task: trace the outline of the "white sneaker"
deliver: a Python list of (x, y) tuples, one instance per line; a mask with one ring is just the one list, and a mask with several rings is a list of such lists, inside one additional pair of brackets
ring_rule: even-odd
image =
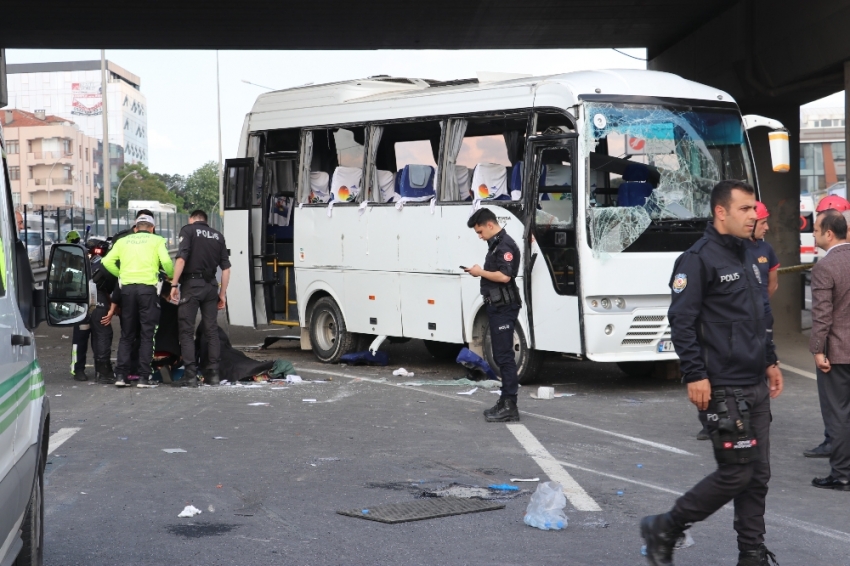
[(137, 382), (136, 380), (136, 387), (139, 388), (153, 388), (154, 386), (149, 378), (142, 377), (141, 376)]
[(115, 383), (116, 388), (117, 387), (125, 387), (129, 384), (126, 382), (126, 378), (120, 377), (118, 377)]

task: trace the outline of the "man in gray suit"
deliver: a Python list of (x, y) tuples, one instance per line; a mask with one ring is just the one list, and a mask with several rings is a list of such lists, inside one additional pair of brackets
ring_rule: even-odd
[(850, 315), (850, 245), (847, 241), (847, 221), (841, 213), (835, 210), (825, 210), (818, 214), (814, 228), (815, 243), (828, 253), (816, 263), (812, 271), (812, 327), (810, 341), (810, 351), (814, 356), (817, 369), (817, 383), (823, 419), (832, 442), (832, 452), (830, 456), (831, 472), (827, 477), (812, 479), (812, 485), (819, 488), (850, 491)]

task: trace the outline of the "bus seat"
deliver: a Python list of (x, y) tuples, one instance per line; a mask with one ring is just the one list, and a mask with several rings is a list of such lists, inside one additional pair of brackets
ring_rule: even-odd
[(320, 171), (310, 172), (310, 185), (311, 191), (308, 203), (326, 203), (330, 199), (329, 188), (329, 177), (328, 173)]
[(629, 164), (622, 176), (623, 180), (618, 189), (617, 206), (621, 207), (638, 206), (642, 206), (646, 203), (646, 199), (650, 196), (654, 187), (651, 183), (647, 182), (648, 178), (648, 169), (645, 165), (638, 163)]
[(377, 181), (380, 191), (381, 202), (385, 203), (392, 202), (396, 202), (400, 197), (396, 190), (397, 185), (396, 174), (390, 171), (380, 170), (376, 170)]
[(435, 173), (434, 167), (426, 165), (419, 165), (411, 164), (406, 166), (401, 170), (398, 193), (408, 201), (427, 201), (436, 196), (433, 184)]
[[(468, 201), (472, 200), (470, 192), (470, 169), (461, 165), (455, 165), (456, 176), (459, 194), (459, 200), (464, 201)], [(439, 172), (439, 167), (437, 167), (435, 171)]]
[(338, 166), (334, 171), (331, 183), (331, 193), (334, 201), (338, 203), (353, 202), (356, 198), (360, 190), (362, 175), (362, 168)]
[(471, 185), (473, 192), (473, 198), (483, 200), (510, 200), (507, 184), (507, 171), (504, 165), (488, 163), (478, 163), (473, 172)]

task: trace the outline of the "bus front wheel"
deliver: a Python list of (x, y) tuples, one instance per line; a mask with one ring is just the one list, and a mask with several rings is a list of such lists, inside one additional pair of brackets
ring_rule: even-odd
[[(543, 359), (543, 353), (529, 348), (521, 326), (517, 323), (514, 327), (514, 348), (518, 379), (519, 383), (525, 385), (531, 383), (537, 378)], [(501, 377), (501, 373), (493, 357), (491, 336), (488, 328), (484, 336), (483, 345), (484, 357), (493, 370)]]
[(310, 320), (310, 338), (314, 355), (321, 361), (325, 363), (337, 363), (342, 356), (355, 350), (357, 343), (357, 336), (353, 333), (348, 332), (340, 308), (332, 297), (324, 297), (315, 302)]

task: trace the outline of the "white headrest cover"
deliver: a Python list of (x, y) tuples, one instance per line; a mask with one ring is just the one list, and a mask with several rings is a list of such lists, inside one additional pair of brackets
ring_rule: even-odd
[(329, 198), (328, 183), (329, 185), (329, 175), (325, 172), (319, 171), (310, 173), (310, 185), (311, 191), (308, 202), (311, 203), (324, 203), (328, 202)]
[(380, 191), (381, 202), (387, 202), (399, 196), (395, 191), (395, 175), (392, 171), (377, 170), (377, 181)]
[(331, 191), (334, 201), (338, 203), (343, 202), (353, 202), (356, 198), (361, 186), (362, 172), (362, 168), (346, 167), (339, 166), (335, 170), (331, 182)]
[(484, 163), (479, 163), (475, 168), (472, 178), (471, 188), (472, 195), (474, 199), (493, 199), (508, 194), (507, 187), (507, 180), (506, 167), (498, 164)]

